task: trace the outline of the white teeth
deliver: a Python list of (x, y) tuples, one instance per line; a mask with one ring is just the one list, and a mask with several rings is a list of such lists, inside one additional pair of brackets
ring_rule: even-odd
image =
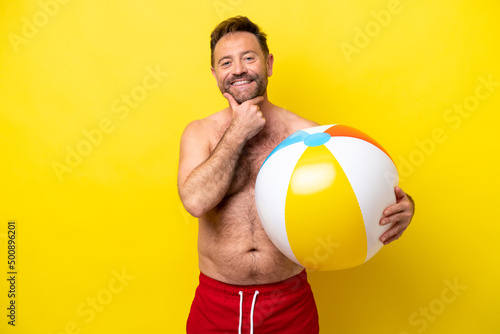
[(247, 80), (245, 81), (237, 81), (231, 84), (234, 85), (240, 85), (249, 83), (252, 82)]

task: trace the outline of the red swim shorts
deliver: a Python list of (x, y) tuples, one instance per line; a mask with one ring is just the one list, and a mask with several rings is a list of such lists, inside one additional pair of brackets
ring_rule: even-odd
[(230, 334), (254, 334), (276, 333), (285, 334), (319, 334), (318, 313), (311, 288), (307, 280), (307, 275), (305, 270), (299, 274), (281, 282), (263, 285), (243, 286), (226, 284), (213, 279), (201, 273), (199, 279), (200, 283), (196, 291), (187, 322), (187, 334)]

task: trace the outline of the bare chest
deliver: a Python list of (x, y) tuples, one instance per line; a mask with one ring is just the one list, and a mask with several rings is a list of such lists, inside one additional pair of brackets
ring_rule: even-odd
[(258, 173), (265, 160), (272, 151), (287, 135), (283, 128), (279, 131), (267, 132), (263, 133), (249, 141), (244, 147), (236, 167), (233, 179), (227, 195), (230, 196), (240, 191), (247, 189), (253, 190)]

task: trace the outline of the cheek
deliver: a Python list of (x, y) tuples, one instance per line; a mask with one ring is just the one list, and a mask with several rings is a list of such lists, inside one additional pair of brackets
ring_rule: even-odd
[(267, 67), (262, 65), (257, 68), (255, 68), (252, 72), (256, 75), (260, 77), (266, 77), (267, 75)]
[(223, 86), (225, 83), (225, 82), (228, 78), (228, 73), (224, 72), (220, 72), (222, 73), (219, 73), (217, 79), (219, 86)]

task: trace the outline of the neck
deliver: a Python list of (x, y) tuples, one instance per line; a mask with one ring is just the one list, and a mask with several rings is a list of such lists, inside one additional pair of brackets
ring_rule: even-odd
[(275, 106), (270, 102), (268, 98), (267, 91), (266, 91), (263, 96), (264, 97), (263, 101), (259, 103), (259, 106), (265, 118), (266, 117), (267, 118), (272, 115), (272, 112)]

